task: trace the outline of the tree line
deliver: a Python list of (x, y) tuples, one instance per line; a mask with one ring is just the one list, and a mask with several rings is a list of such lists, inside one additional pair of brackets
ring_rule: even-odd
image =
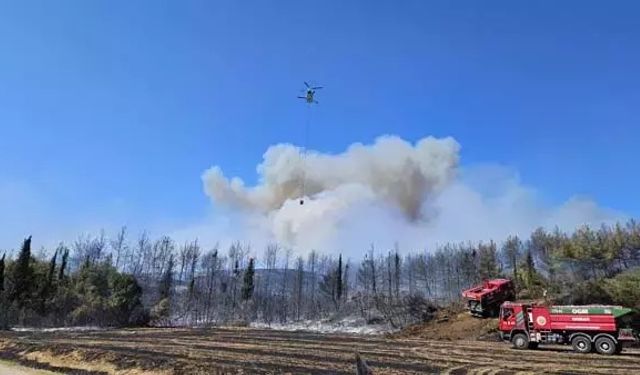
[(108, 259), (87, 259), (73, 269), (70, 265), (69, 249), (61, 246), (54, 251), (50, 260), (34, 257), (31, 251), (31, 237), (25, 239), (16, 259), (12, 260), (3, 255), (0, 259), (0, 330), (14, 325), (31, 326), (109, 325), (120, 326), (145, 325), (148, 321), (148, 316), (142, 303), (142, 290), (134, 277), (117, 271)]
[(62, 244), (47, 258), (31, 254), (31, 238), (26, 239), (14, 260), (4, 255), (0, 259), (0, 324), (5, 327), (13, 325), (141, 325), (149, 323), (157, 326), (204, 325), (257, 322), (274, 323), (353, 317), (372, 323), (386, 323), (398, 327), (431, 317), (437, 308), (459, 300), (461, 290), (488, 278), (507, 277), (515, 280), (519, 298), (550, 298), (564, 304), (613, 303), (640, 308), (640, 224), (632, 220), (624, 223), (596, 228), (583, 226), (570, 233), (539, 228), (526, 238), (511, 236), (499, 242), (446, 243), (433, 249), (403, 251), (397, 246), (391, 249), (366, 248), (361, 258), (353, 260), (312, 251), (303, 257), (275, 244), (255, 250), (239, 241), (222, 250), (218, 245), (205, 249), (196, 241), (178, 244), (166, 235), (153, 240), (145, 232), (131, 240), (125, 227), (109, 239), (105, 234), (80, 237), (68, 247)]

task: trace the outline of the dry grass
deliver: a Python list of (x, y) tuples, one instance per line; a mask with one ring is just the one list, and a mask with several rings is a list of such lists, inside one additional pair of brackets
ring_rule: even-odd
[(84, 332), (28, 333), (0, 333), (0, 351), (4, 358), (54, 366), (60, 368), (82, 370), (77, 374), (125, 374), (130, 375), (163, 374), (354, 374), (354, 354), (357, 350), (377, 374), (422, 374), (437, 373), (460, 374), (528, 374), (551, 373), (574, 374), (632, 374), (640, 367), (640, 351), (630, 351), (614, 357), (606, 357), (595, 354), (579, 355), (560, 347), (531, 351), (515, 351), (505, 343), (455, 340), (448, 341), (406, 337), (381, 337), (273, 331), (242, 328), (221, 328), (217, 329), (151, 329)]

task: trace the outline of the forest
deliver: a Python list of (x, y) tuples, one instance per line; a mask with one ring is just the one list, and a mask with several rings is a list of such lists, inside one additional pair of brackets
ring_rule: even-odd
[(224, 250), (218, 247), (204, 248), (196, 241), (179, 244), (167, 236), (151, 238), (146, 232), (132, 238), (125, 227), (112, 235), (81, 236), (72, 243), (32, 252), (32, 237), (24, 239), (19, 251), (0, 253), (0, 328), (21, 327), (103, 326), (203, 326), (259, 322), (284, 324), (306, 320), (335, 320), (354, 316), (368, 323), (384, 323), (396, 328), (430, 319), (437, 309), (459, 301), (460, 291), (486, 278), (505, 277), (515, 279), (519, 298), (545, 298), (564, 304), (611, 303), (640, 308), (640, 224), (633, 220), (623, 223), (595, 228), (583, 226), (570, 233), (539, 228), (525, 238), (511, 236), (498, 242), (448, 243), (433, 249), (379, 249), (372, 246), (363, 250), (361, 260), (311, 251), (303, 257), (275, 244), (260, 250), (238, 241)]

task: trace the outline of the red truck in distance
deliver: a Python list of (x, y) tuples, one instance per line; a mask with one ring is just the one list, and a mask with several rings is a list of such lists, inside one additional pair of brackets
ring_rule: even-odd
[(503, 302), (515, 299), (515, 291), (513, 281), (508, 279), (492, 279), (490, 280), (484, 280), (482, 284), (462, 291), (462, 296), (466, 302), (467, 308), (473, 316), (482, 318), (487, 317), (497, 317), (500, 307)]
[(548, 306), (535, 302), (504, 302), (500, 307), (499, 328), (502, 339), (511, 342), (515, 349), (535, 349), (540, 344), (560, 344), (571, 345), (574, 351), (580, 353), (588, 353), (592, 351), (607, 355), (617, 354), (622, 351), (624, 343), (639, 341), (638, 322), (638, 314), (635, 310), (619, 306), (592, 305), (578, 306)]

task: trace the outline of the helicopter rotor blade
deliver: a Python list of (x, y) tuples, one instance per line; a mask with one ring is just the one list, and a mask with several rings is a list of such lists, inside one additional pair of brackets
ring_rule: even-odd
[(310, 86), (305, 80), (304, 82), (305, 86), (308, 88), (310, 88)]
[(318, 87), (312, 87), (312, 89), (317, 90), (317, 89), (321, 89), (324, 87), (320, 86), (316, 86)]

